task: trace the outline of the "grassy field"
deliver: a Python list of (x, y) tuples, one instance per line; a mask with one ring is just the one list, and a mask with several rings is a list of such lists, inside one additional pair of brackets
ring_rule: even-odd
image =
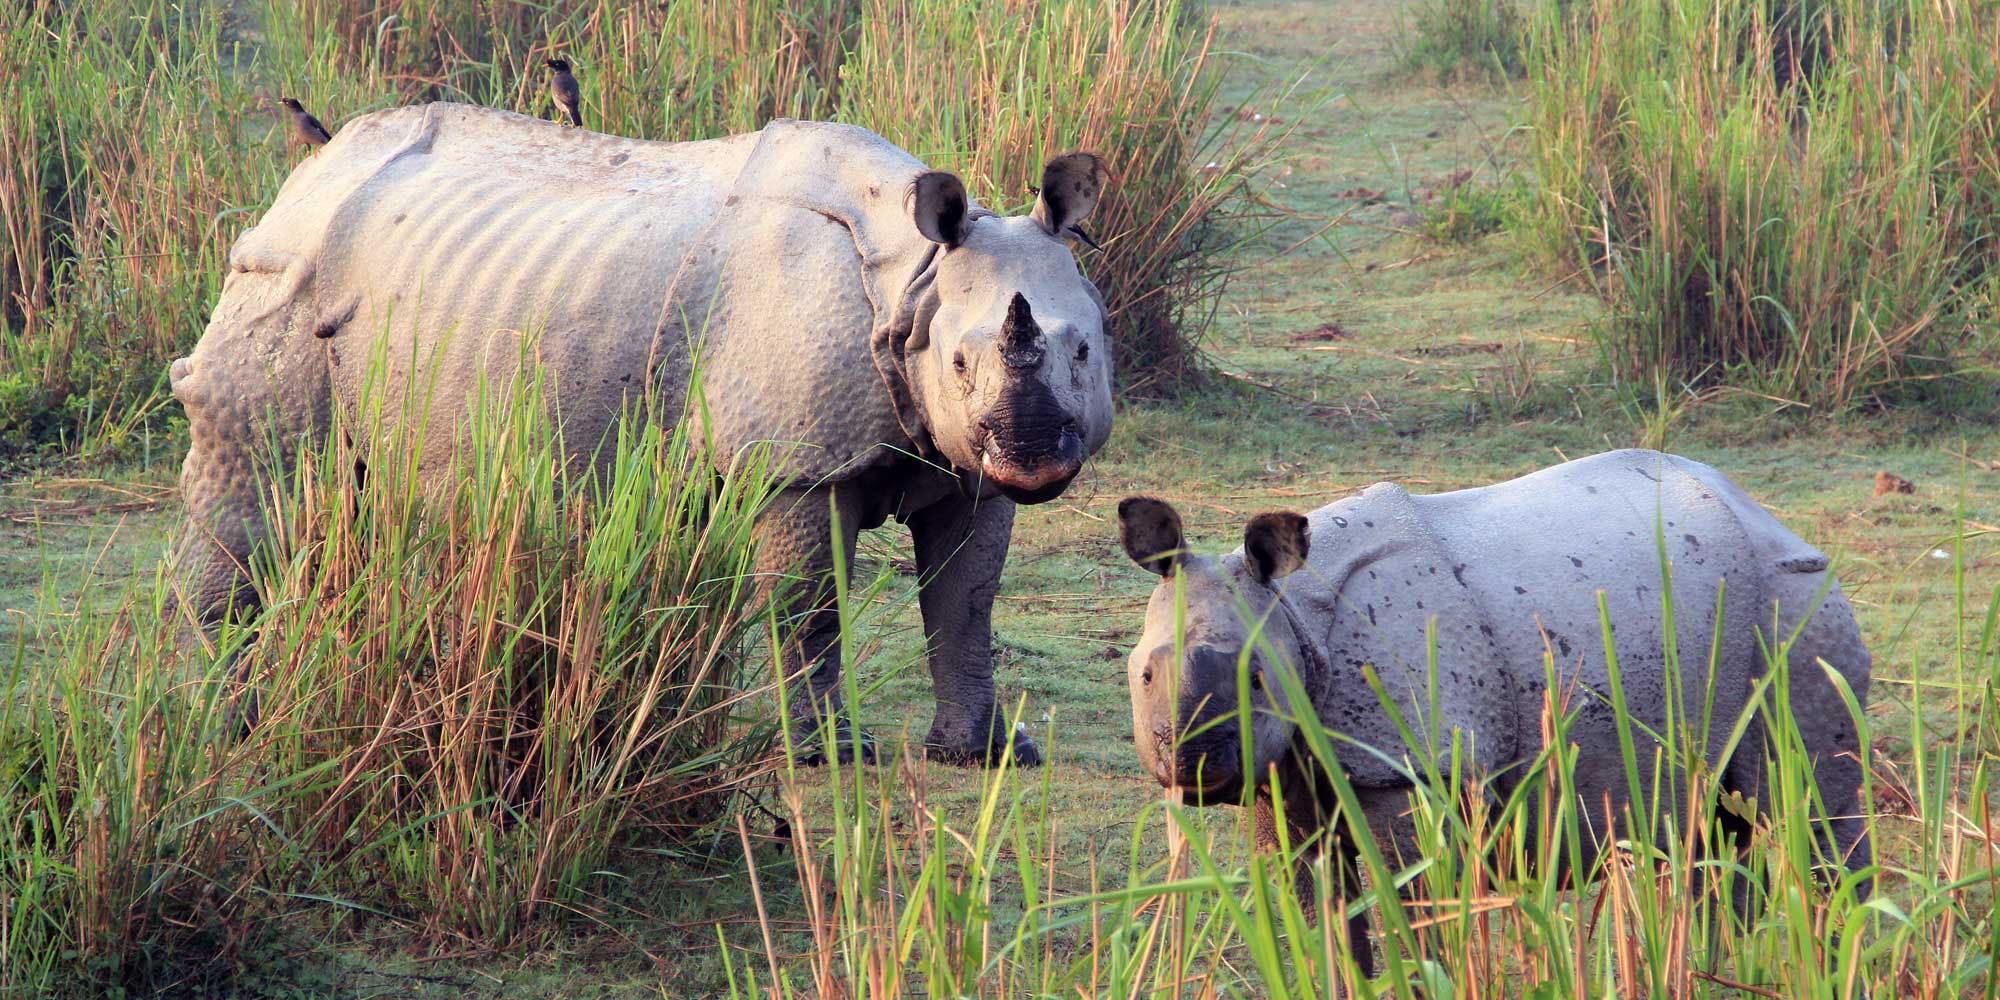
[[(1433, 238), (1459, 187), (1500, 188), (1520, 181), (1522, 100), (1480, 74), (1439, 84), (1404, 70), (1397, 43), (1398, 10), (1364, 0), (1216, 4), (1216, 48), (1236, 60), (1220, 100), (1238, 119), (1275, 118), (1293, 131), (1264, 185), (1293, 214), (1242, 249), (1207, 343), (1220, 373), (1200, 395), (1122, 406), (1112, 441), (1061, 500), (1022, 511), (995, 619), (999, 686), (1044, 738), (1048, 767), (996, 785), (987, 774), (919, 763), (892, 751), (857, 790), (852, 772), (804, 771), (761, 794), (766, 806), (706, 846), (621, 856), (615, 917), (573, 923), (542, 948), (494, 955), (440, 941), (413, 953), (401, 924), (325, 907), (263, 952), (245, 988), (341, 997), (683, 996), (738, 991), (774, 963), (803, 983), (826, 955), (867, 956), (867, 945), (825, 938), (834, 921), (814, 880), (860, 877), (837, 868), (871, 815), (883, 841), (905, 845), (912, 865), (959, 850), (919, 851), (924, 837), (986, 832), (1017, 793), (1025, 830), (964, 853), (999, 862), (986, 872), (949, 871), (1005, 941), (1026, 902), (1124, 885), (1127, 867), (1152, 868), (1169, 852), (1158, 786), (1140, 772), (1132, 747), (1124, 661), (1153, 581), (1119, 554), (1113, 510), (1121, 496), (1144, 492), (1174, 501), (1202, 550), (1227, 550), (1252, 512), (1314, 508), (1382, 479), (1427, 492), (1474, 486), (1616, 446), (1664, 447), (1717, 466), (1834, 559), (1876, 658), (1872, 705), (1883, 781), (1917, 781), (1923, 753), (1961, 734), (1950, 694), (1927, 684), (1975, 638), (2000, 577), (2000, 427), (1986, 419), (1887, 409), (1817, 419), (1750, 393), (1604, 385), (1589, 330), (1605, 318), (1588, 289), (1558, 281), (1507, 233), (1450, 241)], [(165, 439), (140, 446), (133, 461), (14, 480), (0, 487), (0, 638), (15, 634), (40, 605), (147, 572), (179, 518), (172, 487), (180, 453)], [(883, 581), (861, 627), (860, 719), (887, 744), (921, 737), (931, 703), (904, 537), (894, 527), (866, 534), (855, 577)], [(1209, 979), (1161, 990), (1163, 995), (1260, 992), (1258, 963), (1238, 944)], [(1919, 816), (1884, 815), (1878, 852), (1914, 869), (1928, 828)], [(1081, 924), (1038, 936), (1046, 970), (1093, 962)], [(1200, 813), (1233, 865), (1248, 852), (1236, 809)], [(826, 853), (799, 859), (775, 825), (778, 815), (812, 821), (791, 834)], [(1962, 778), (1996, 751), (1992, 732), (1980, 732)], [(1996, 837), (1990, 816), (1966, 816), (1964, 837)], [(1882, 471), (1910, 481), (1910, 492), (1875, 493)], [(1965, 912), (1950, 918), (1991, 932), (1991, 920)]]

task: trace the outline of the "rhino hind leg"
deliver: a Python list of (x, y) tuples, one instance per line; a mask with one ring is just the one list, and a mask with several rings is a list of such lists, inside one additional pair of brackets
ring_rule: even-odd
[(845, 563), (850, 565), (858, 533), (858, 508), (837, 488), (821, 487), (786, 489), (776, 497), (756, 525), (757, 573), (767, 595), (775, 601), (779, 617), (778, 658), (788, 689), (789, 710), (798, 762), (814, 767), (826, 761), (823, 738), (835, 742), (835, 758), (844, 763), (852, 760), (857, 737), (863, 761), (873, 761), (873, 741), (864, 733), (856, 734), (843, 716), (841, 627), (835, 576), (834, 544), (841, 545)]
[[(1824, 809), (1818, 838), (1823, 855), (1850, 871), (1866, 869), (1873, 861), (1867, 820), (1870, 805), (1862, 800), (1862, 769), (1858, 730), (1844, 699), (1826, 672), (1828, 668), (1839, 675), (1861, 707), (1867, 705), (1871, 661), (1850, 606), (1836, 582), (1815, 610), (1813, 602), (1825, 580), (1823, 571), (1787, 572), (1780, 570), (1774, 591), (1777, 610), (1776, 623), (1784, 637), (1798, 631), (1787, 658), (1789, 705), (1808, 756)], [(1723, 775), (1729, 789), (1759, 801), (1766, 781), (1766, 742), (1760, 725), (1747, 734)], [(1810, 611), (1813, 616), (1800, 628), (1800, 618)]]

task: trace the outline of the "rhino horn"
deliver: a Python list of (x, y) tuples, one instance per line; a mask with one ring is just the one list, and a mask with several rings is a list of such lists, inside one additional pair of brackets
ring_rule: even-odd
[(1034, 318), (1028, 302), (1021, 293), (1016, 292), (1010, 303), (1007, 316), (1002, 328), (1000, 347), (1003, 359), (1009, 368), (1033, 368), (1042, 362), (1044, 354), (1042, 331)]

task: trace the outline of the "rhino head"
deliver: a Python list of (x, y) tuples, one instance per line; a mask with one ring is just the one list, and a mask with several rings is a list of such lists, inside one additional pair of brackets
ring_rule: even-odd
[(1111, 372), (1101, 297), (1078, 267), (1068, 242), (1095, 206), (1107, 177), (1102, 162), (1090, 154), (1070, 153), (1047, 163), (1037, 204), (1029, 215), (1003, 218), (972, 205), (958, 177), (940, 170), (919, 174), (911, 184), (909, 198), (917, 230), (935, 246), (911, 284), (904, 307), (905, 328), (892, 363), (909, 390), (908, 406), (939, 453), (983, 492), (993, 488), (1018, 503), (1039, 503), (1061, 495), (1087, 458), (1108, 439), (1112, 420)]
[[(1180, 517), (1171, 505), (1156, 499), (1132, 496), (1119, 504), (1122, 545), (1130, 559), (1163, 578), (1150, 597), (1143, 633), (1127, 660), (1137, 749), (1146, 771), (1191, 803), (1239, 801), (1248, 777), (1252, 785), (1290, 746), (1296, 724), (1283, 675), (1306, 662), (1288, 616), (1280, 612), (1276, 581), (1303, 565), (1310, 545), (1306, 518), (1293, 512), (1258, 514), (1245, 526), (1243, 550), (1220, 557), (1197, 556), (1186, 551)], [(1250, 722), (1250, 769), (1246, 775), (1239, 709), (1247, 701)]]

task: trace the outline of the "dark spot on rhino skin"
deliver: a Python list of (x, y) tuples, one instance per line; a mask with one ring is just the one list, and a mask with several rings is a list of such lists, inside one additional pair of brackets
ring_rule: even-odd
[(1558, 651), (1562, 656), (1567, 657), (1570, 655), (1571, 649), (1570, 645), (1566, 637), (1558, 636), (1557, 641)]
[(739, 202), (739, 196), (735, 195), (730, 195), (725, 201), (725, 206), (733, 206)]
[(1596, 486), (1586, 484), (1586, 491), (1590, 494), (1597, 494), (1598, 490)]
[(1579, 558), (1571, 555), (1569, 558), (1574, 567), (1581, 568), (1583, 565), (1583, 561)]
[(1429, 575), (1435, 575), (1437, 570), (1436, 566), (1432, 565), (1427, 568)]
[(1490, 639), (1495, 637), (1494, 631), (1490, 625), (1482, 622), (1478, 627), (1481, 633)]
[(867, 196), (872, 199), (880, 197), (880, 192), (879, 185), (871, 184), (867, 188)]
[(1372, 528), (1374, 526), (1374, 522), (1371, 520), (1364, 520), (1364, 526)]
[(610, 159), (609, 164), (612, 166), (618, 166), (630, 159), (629, 153), (623, 153), (621, 152)]
[(1659, 483), (1659, 479), (1644, 468), (1635, 466), (1633, 470), (1645, 478), (1652, 482)]
[(1422, 600), (1417, 600), (1415, 607), (1420, 610), (1426, 608)]
[(1372, 603), (1366, 606), (1367, 615), (1371, 625), (1375, 625), (1377, 622), (1375, 609)]
[(1338, 516), (1334, 516), (1330, 519), (1337, 527), (1344, 528), (1348, 526), (1348, 522), (1344, 517)]
[(629, 384), (631, 380), (631, 373), (628, 372), (620, 377), (620, 382)]
[(1457, 582), (1461, 587), (1465, 587), (1469, 586), (1464, 579), (1464, 572), (1467, 567), (1466, 564), (1456, 564), (1452, 569), (1452, 574)]
[(1515, 593), (1518, 595), (1525, 595), (1527, 592), (1525, 588), (1516, 584), (1513, 588)]
[(1368, 571), (1369, 579), (1377, 579), (1377, 573), (1372, 569)]
[(392, 225), (399, 224), (406, 219), (408, 213), (398, 213), (392, 220)]

